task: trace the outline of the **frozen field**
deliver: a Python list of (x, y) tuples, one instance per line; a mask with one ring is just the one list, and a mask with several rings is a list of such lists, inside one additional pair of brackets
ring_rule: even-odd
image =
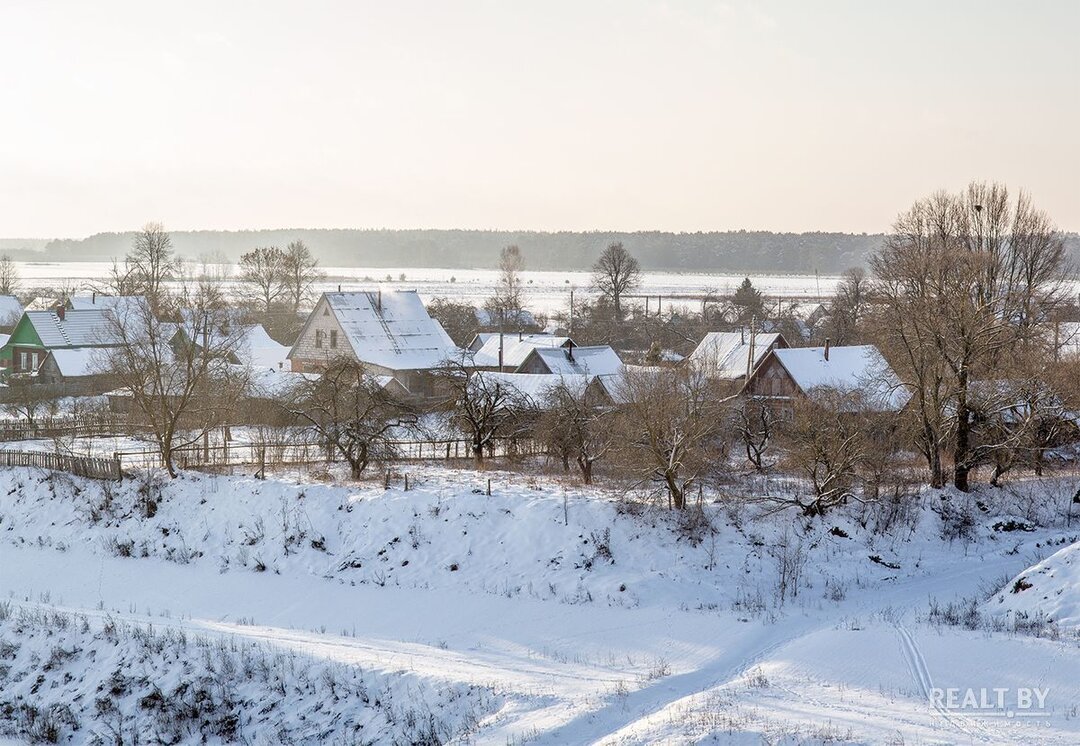
[[(116, 489), (20, 469), (0, 473), (0, 598), (9, 600), (0, 632), (8, 653), (0, 677), (0, 701), (68, 702), (81, 725), (73, 743), (123, 723), (177, 728), (176, 718), (161, 720), (155, 687), (168, 699), (187, 677), (251, 707), (234, 727), (252, 742), (412, 743), (433, 732), (439, 742), (499, 744), (806, 743), (1075, 743), (1080, 741), (1080, 663), (1072, 575), (1045, 569), (1072, 565), (1068, 552), (1028, 572), (1028, 567), (1077, 542), (1076, 528), (1004, 531), (999, 524), (1025, 506), (1049, 514), (1075, 485), (1055, 478), (982, 493), (968, 534), (949, 540), (951, 518), (937, 512), (938, 497), (927, 494), (908, 519), (885, 535), (869, 532), (849, 510), (809, 524), (788, 513), (764, 517), (755, 509), (706, 504), (707, 525), (688, 525), (672, 514), (546, 477), (410, 466), (412, 490), (192, 475), (158, 485), (131, 480)], [(935, 692), (1003, 689), (1003, 707), (950, 705)], [(1014, 631), (1016, 614), (1034, 614), (1041, 606), (1069, 611), (1037, 636)], [(104, 718), (92, 702), (114, 667), (123, 668), (126, 688)], [(233, 666), (254, 672), (229, 687), (220, 678)], [(1024, 708), (1018, 691), (1039, 691), (1040, 707)], [(280, 740), (265, 737), (268, 722), (284, 724)], [(494, 481), (490, 498), (479, 489), (489, 475)], [(1030, 591), (1011, 592), (1031, 575)], [(178, 664), (194, 645), (191, 666)]]
[[(328, 279), (320, 286), (320, 290), (336, 290), (339, 284), (344, 290), (369, 288), (391, 277), (390, 286), (418, 290), (425, 300), (441, 296), (479, 305), (489, 297), (498, 278), (498, 271), (430, 268), (395, 268), (323, 267)], [(590, 284), (590, 273), (578, 271), (524, 271), (523, 275), (529, 308), (548, 313), (568, 307), (570, 288), (576, 288), (579, 293), (587, 291)], [(742, 275), (647, 272), (638, 293), (665, 296), (684, 294), (698, 295), (708, 292), (731, 293), (743, 279)], [(18, 262), (19, 272), (25, 286), (56, 284), (59, 280), (72, 281), (90, 287), (108, 275), (111, 264), (104, 262)], [(753, 283), (769, 295), (806, 297), (832, 293), (838, 278), (833, 276), (751, 275)], [(230, 273), (233, 268), (222, 268)], [(405, 281), (398, 279), (404, 273)]]

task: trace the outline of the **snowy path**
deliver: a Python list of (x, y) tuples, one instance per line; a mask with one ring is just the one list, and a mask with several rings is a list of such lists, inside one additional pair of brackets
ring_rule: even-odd
[[(66, 553), (0, 545), (0, 594), (18, 599), (40, 600), (80, 610), (119, 610), (124, 618), (212, 634), (233, 635), (382, 671), (410, 671), (426, 677), (490, 686), (510, 696), (506, 709), (483, 724), (481, 742), (502, 743), (527, 737), (538, 743), (648, 742), (668, 737), (671, 725), (712, 691), (731, 688), (754, 667), (783, 670), (783, 662), (801, 646), (822, 638), (830, 645), (850, 645), (835, 629), (846, 619), (861, 619), (864, 626), (878, 625), (900, 639), (894, 663), (908, 683), (908, 697), (884, 713), (778, 682), (761, 704), (776, 717), (810, 720), (816, 714), (863, 724), (876, 717), (880, 729), (908, 728), (962, 742), (995, 742), (991, 732), (970, 718), (932, 710), (925, 698), (934, 681), (926, 657), (897, 610), (923, 605), (930, 596), (949, 598), (969, 592), (978, 580), (1020, 570), (1025, 562), (1012, 556), (963, 562), (920, 578), (882, 583), (871, 603), (857, 598), (826, 609), (797, 610), (774, 624), (734, 621), (730, 615), (651, 608), (626, 609), (595, 605), (571, 605), (442, 591), (356, 586), (310, 578), (236, 572), (220, 574), (206, 566), (181, 566), (152, 559), (120, 559), (72, 550)], [(650, 677), (662, 660), (670, 675)], [(843, 656), (843, 648), (832, 647), (825, 656)], [(881, 667), (893, 665), (881, 653)]]

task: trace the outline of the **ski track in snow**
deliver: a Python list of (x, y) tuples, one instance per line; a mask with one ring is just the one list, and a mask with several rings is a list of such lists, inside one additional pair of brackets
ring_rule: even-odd
[[(574, 604), (463, 591), (458, 589), (357, 586), (300, 574), (220, 573), (210, 564), (177, 565), (157, 559), (120, 559), (76, 545), (63, 552), (0, 542), (0, 594), (21, 600), (47, 594), (63, 608), (100, 620), (107, 616), (210, 636), (230, 636), (389, 673), (407, 671), (432, 679), (488, 686), (509, 697), (505, 709), (483, 722), (475, 742), (558, 744), (682, 742), (669, 725), (704, 695), (736, 684), (757, 666), (779, 667), (778, 682), (762, 696), (763, 706), (794, 719), (816, 716), (857, 723), (872, 721), (878, 733), (912, 728), (916, 738), (955, 743), (1008, 742), (988, 721), (934, 705), (931, 665), (906, 621), (931, 598), (950, 599), (972, 594), (985, 579), (1014, 576), (1030, 563), (1022, 557), (993, 550), (921, 568), (915, 574), (878, 576), (849, 599), (830, 604), (791, 605), (776, 621), (735, 619), (735, 613), (683, 610), (668, 606), (622, 607), (600, 603)], [(918, 696), (897, 695), (897, 707), (875, 712), (875, 702), (850, 701), (830, 690), (803, 689), (782, 677), (791, 651), (850, 622), (853, 629), (890, 630), (898, 644), (899, 663)], [(1074, 652), (1062, 646), (1043, 667), (1045, 677), (1078, 661)], [(648, 655), (670, 658), (671, 674), (651, 678)], [(1070, 735), (1057, 733), (1047, 740), (1066, 744)], [(321, 627), (343, 632), (309, 631)]]

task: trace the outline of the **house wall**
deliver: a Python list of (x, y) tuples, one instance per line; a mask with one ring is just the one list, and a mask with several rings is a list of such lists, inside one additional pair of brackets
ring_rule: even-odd
[[(302, 372), (316, 372), (330, 360), (343, 355), (355, 360), (355, 353), (345, 337), (344, 331), (325, 298), (321, 298), (312, 311), (309, 321), (294, 344), (290, 359), (293, 371)], [(393, 375), (393, 371), (383, 369), (375, 370), (373, 365), (370, 372), (380, 375)], [(337, 347), (331, 347), (332, 332), (337, 334)], [(322, 340), (321, 347), (317, 346), (317, 337), (321, 334)]]
[(533, 351), (529, 355), (521, 365), (515, 372), (537, 374), (551, 374), (551, 370), (540, 356)]
[(791, 398), (798, 392), (798, 388), (794, 381), (774, 355), (761, 364), (748, 383), (747, 392), (753, 396), (780, 398)]

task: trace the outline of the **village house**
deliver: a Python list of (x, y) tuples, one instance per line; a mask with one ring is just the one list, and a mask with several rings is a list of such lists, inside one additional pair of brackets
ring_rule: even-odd
[(694, 350), (687, 358), (686, 363), (710, 380), (725, 381), (738, 381), (744, 379), (761, 364), (772, 350), (789, 346), (784, 337), (777, 333), (740, 332), (710, 332), (702, 339)]
[(775, 348), (749, 378), (743, 391), (753, 397), (775, 403), (781, 413), (790, 413), (795, 398), (808, 395), (816, 389), (827, 388), (846, 393), (861, 394), (861, 405), (869, 411), (898, 411), (906, 405), (909, 395), (888, 363), (873, 345), (845, 346), (831, 346), (827, 340), (824, 347), (788, 348)]
[(23, 374), (36, 372), (49, 353), (55, 350), (70, 350), (108, 347), (115, 344), (115, 337), (106, 310), (69, 310), (62, 305), (50, 311), (25, 311), (7, 342), (0, 350), (0, 365), (9, 372)]
[(571, 343), (565, 347), (537, 347), (532, 350), (515, 372), (522, 373), (553, 375), (583, 375), (594, 376), (617, 373), (622, 369), (623, 364), (617, 353), (609, 346), (578, 346)]
[(380, 291), (324, 293), (312, 310), (288, 356), (293, 371), (318, 372), (335, 357), (345, 356), (362, 363), (371, 374), (394, 377), (413, 397), (427, 397), (434, 394), (433, 372), (449, 361), (462, 359), (463, 351), (457, 347), (439, 323), (429, 315), (416, 291)]
[(512, 372), (519, 368), (534, 349), (543, 348), (565, 348), (574, 344), (570, 337), (545, 334), (513, 334), (491, 333), (485, 335), (482, 343), (470, 356), (472, 366), (480, 369), (497, 370)]

